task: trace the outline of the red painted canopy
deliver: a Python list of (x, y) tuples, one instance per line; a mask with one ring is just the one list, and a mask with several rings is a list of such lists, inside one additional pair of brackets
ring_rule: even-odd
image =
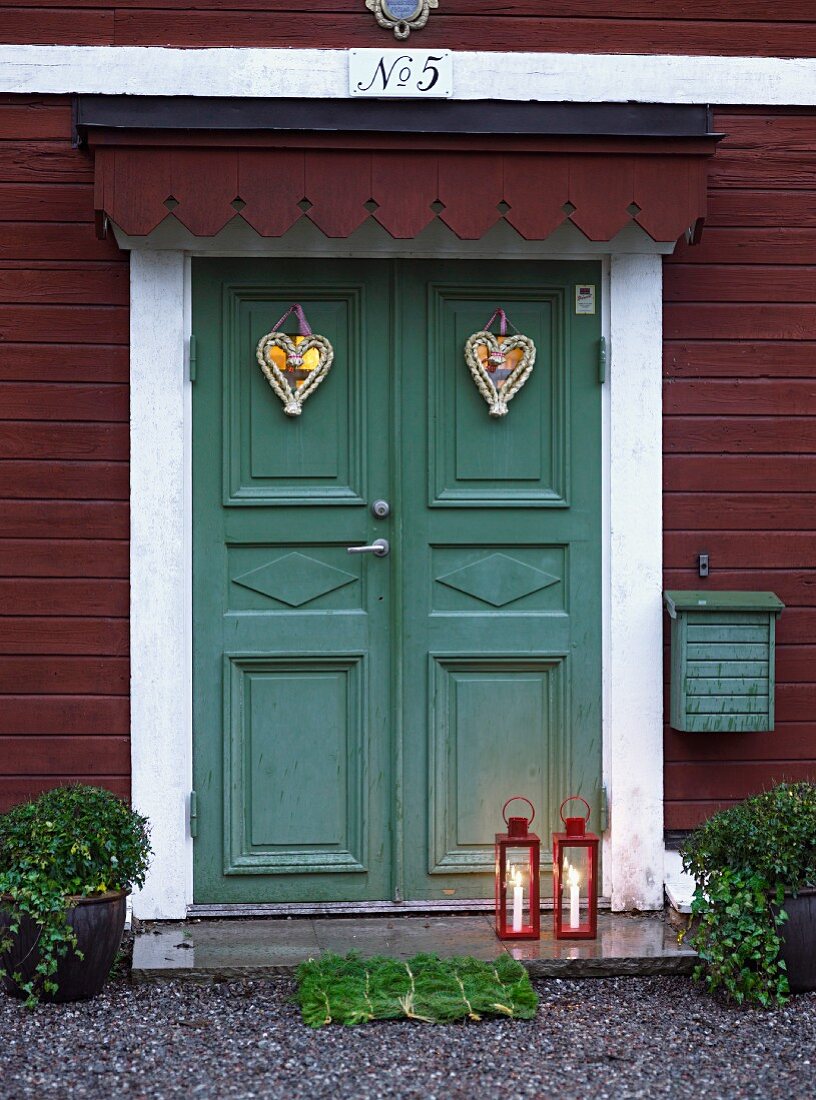
[(233, 218), (240, 218), (263, 237), (279, 237), (305, 216), (329, 238), (346, 238), (371, 217), (394, 238), (415, 238), (437, 217), (461, 240), (478, 240), (502, 218), (526, 240), (543, 240), (564, 223), (572, 223), (591, 241), (608, 241), (632, 221), (656, 241), (674, 241), (705, 218), (706, 166), (715, 146), (711, 140), (443, 137), (436, 135), (198, 134), (98, 131), (90, 138), (95, 158), (95, 195), (101, 233), (108, 218), (130, 236), (146, 236), (170, 216), (199, 238), (217, 235)]

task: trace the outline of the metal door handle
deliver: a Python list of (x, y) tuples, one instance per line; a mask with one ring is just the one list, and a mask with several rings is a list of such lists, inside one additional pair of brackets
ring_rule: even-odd
[(387, 539), (382, 538), (374, 540), (373, 544), (359, 546), (347, 547), (348, 554), (363, 553), (372, 553), (376, 556), (383, 557), (389, 554), (390, 550), (390, 544)]

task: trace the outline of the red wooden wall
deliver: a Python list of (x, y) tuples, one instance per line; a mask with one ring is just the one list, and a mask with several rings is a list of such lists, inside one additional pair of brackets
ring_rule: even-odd
[[(747, 55), (752, 56), (816, 56), (816, 12), (812, 0), (727, 0), (726, 4), (708, 0), (442, 0), (426, 28), (417, 34), (417, 45), (463, 49)], [(116, 45), (348, 47), (397, 45), (391, 34), (377, 26), (361, 0), (119, 0), (15, 0), (14, 4), (0, 6), (0, 38), (7, 43), (112, 44)]]
[[(714, 128), (728, 134), (710, 168), (709, 215), (702, 243), (696, 247), (681, 246), (665, 266), (664, 444), (665, 456), (665, 579), (667, 588), (754, 588), (775, 591), (787, 606), (777, 625), (777, 724), (774, 733), (692, 734), (665, 729), (666, 826), (673, 829), (690, 826), (717, 808), (781, 779), (816, 778), (816, 113), (744, 110), (718, 112)], [(695, 557), (698, 551), (710, 552), (712, 573), (708, 583), (697, 578)]]
[[(128, 792), (128, 268), (112, 241), (94, 237), (91, 160), (70, 148), (70, 106), (67, 100), (0, 96), (0, 696), (0, 810), (29, 793), (73, 776)], [(816, 112), (729, 111), (716, 117), (717, 128), (729, 133), (712, 164), (708, 222), (701, 246), (681, 246), (665, 267), (665, 527), (666, 587), (697, 587), (696, 553), (711, 553), (711, 587), (755, 587), (775, 590), (788, 606), (778, 625), (777, 730), (769, 734), (696, 735), (666, 730), (666, 823), (669, 828), (687, 827), (719, 806), (781, 778), (816, 777)]]
[(129, 793), (128, 528), (128, 264), (111, 241), (97, 241), (93, 226), (92, 163), (70, 147), (71, 110), (69, 101), (0, 96), (0, 811), (31, 793), (72, 777), (104, 784), (123, 794)]

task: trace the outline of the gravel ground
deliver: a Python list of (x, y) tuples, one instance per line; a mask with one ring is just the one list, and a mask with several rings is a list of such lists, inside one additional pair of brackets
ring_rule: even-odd
[(701, 993), (686, 978), (627, 978), (536, 982), (542, 1004), (535, 1022), (500, 1021), (450, 1026), (392, 1023), (312, 1031), (301, 1025), (290, 982), (261, 981), (205, 986), (176, 983), (133, 988), (120, 976), (93, 1002), (26, 1010), (20, 1003), (0, 995), (0, 1098), (111, 1097), (289, 1098), (467, 1100), (526, 1097), (595, 1098), (678, 1096), (717, 1098), (816, 1097), (816, 994), (795, 998), (785, 1009), (767, 1012), (730, 1008)]

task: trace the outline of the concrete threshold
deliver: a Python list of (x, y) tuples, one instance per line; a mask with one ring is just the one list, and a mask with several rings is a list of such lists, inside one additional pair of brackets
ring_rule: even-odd
[(294, 919), (208, 920), (143, 924), (135, 938), (131, 977), (134, 985), (171, 979), (204, 982), (292, 976), (299, 963), (328, 951), (343, 954), (353, 950), (363, 956), (382, 955), (405, 959), (429, 951), (443, 956), (468, 955), (489, 961), (506, 952), (520, 961), (534, 977), (570, 978), (688, 974), (693, 968), (696, 952), (677, 943), (677, 933), (660, 914), (599, 914), (597, 939), (593, 941), (556, 940), (548, 921), (539, 941), (498, 941), (489, 915)]

